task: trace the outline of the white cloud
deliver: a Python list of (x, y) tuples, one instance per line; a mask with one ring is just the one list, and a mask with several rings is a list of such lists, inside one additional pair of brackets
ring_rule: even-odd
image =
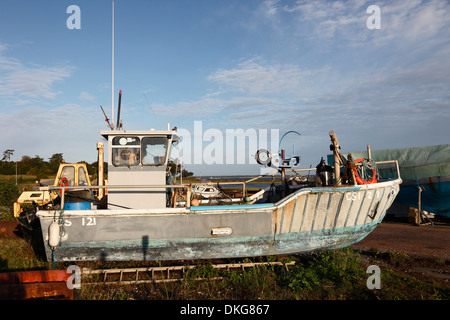
[(62, 80), (70, 75), (70, 71), (66, 68), (50, 67), (28, 67), (22, 66), (20, 69), (12, 71), (6, 76), (0, 92), (6, 95), (15, 95), (33, 98), (37, 98), (54, 99), (59, 92), (55, 92), (52, 87), (56, 81)]
[[(245, 59), (228, 68), (218, 69), (207, 77), (214, 93), (196, 100), (165, 105), (159, 111), (199, 119), (211, 119), (209, 125), (244, 126), (252, 128), (279, 128), (283, 130), (298, 130), (314, 140), (319, 135), (323, 146), (328, 144), (328, 130), (336, 130), (346, 144), (357, 143), (362, 136), (365, 144), (370, 143), (379, 148), (448, 143), (448, 131), (446, 123), (450, 122), (450, 61), (450, 45), (448, 41), (450, 33), (450, 3), (446, 1), (425, 0), (371, 2), (362, 0), (348, 1), (292, 1), (264, 1), (251, 18), (252, 25), (246, 31), (253, 33), (259, 29), (266, 31), (273, 27), (273, 33), (267, 36), (267, 48), (274, 43), (286, 43), (287, 47), (280, 47), (276, 55), (270, 56), (271, 50), (256, 52), (257, 58)], [(366, 9), (371, 3), (381, 7), (381, 30), (369, 30), (366, 25), (367, 17)], [(271, 62), (266, 61), (266, 57), (272, 58)]]
[(211, 114), (219, 112), (223, 109), (223, 101), (220, 99), (216, 99), (208, 97), (204, 97), (200, 99), (195, 101), (184, 101), (178, 102), (174, 104), (151, 103), (152, 112), (155, 114), (170, 114), (174, 116), (195, 116), (199, 117), (206, 114)]
[(8, 46), (4, 44), (0, 44), (0, 69), (3, 73), (0, 77), (0, 96), (17, 99), (17, 104), (23, 104), (24, 98), (41, 99), (54, 99), (60, 92), (54, 89), (55, 83), (69, 77), (73, 68), (68, 66), (53, 66), (27, 65), (13, 57), (6, 56), (4, 53)]
[(435, 37), (441, 32), (448, 34), (450, 27), (449, 19), (450, 11), (450, 7), (448, 1), (408, 1), (403, 5), (390, 5), (388, 1), (382, 9), (383, 18), (385, 18), (385, 27), (390, 38), (403, 38), (410, 41), (426, 40)]
[[(421, 0), (372, 2), (360, 0), (356, 1), (337, 1), (317, 0), (315, 1), (297, 1), (294, 5), (288, 4), (282, 6), (284, 12), (297, 17), (298, 21), (298, 33), (311, 39), (322, 40), (331, 40), (338, 36), (338, 40), (353, 45), (367, 45), (368, 40), (374, 44), (387, 44), (392, 41), (409, 42), (431, 39), (439, 33), (449, 33), (449, 23), (450, 7), (448, 1), (434, 0), (425, 1)], [(366, 22), (370, 15), (366, 13), (367, 6), (377, 4), (381, 10), (381, 30), (367, 30)]]
[(81, 92), (78, 98), (79, 99), (85, 101), (91, 101), (95, 100), (95, 97), (94, 97), (88, 93), (86, 92)]
[(299, 66), (292, 64), (272, 64), (263, 63), (259, 58), (245, 61), (239, 64), (236, 68), (227, 70), (219, 70), (207, 78), (222, 86), (224, 86), (229, 90), (234, 90), (252, 95), (259, 94), (265, 95), (270, 94), (292, 93), (297, 90), (306, 77), (310, 76), (312, 72), (308, 70), (302, 70)]
[(89, 162), (95, 161), (96, 157), (96, 141), (103, 141), (99, 135), (98, 128), (104, 125), (101, 117), (92, 117), (90, 110), (77, 104), (67, 104), (50, 109), (40, 107), (24, 107), (15, 109), (10, 112), (5, 112), (0, 109), (0, 119), (2, 119), (2, 125), (0, 128), (0, 146), (9, 146), (16, 151), (15, 155), (19, 158), (24, 155), (32, 156), (37, 155), (44, 158), (48, 158), (55, 153), (63, 153), (64, 157), (67, 161), (78, 161), (85, 160)]
[(267, 0), (263, 2), (260, 7), (259, 10), (262, 14), (267, 16), (269, 17), (274, 15), (278, 12), (279, 8), (278, 3), (279, 5), (280, 0)]

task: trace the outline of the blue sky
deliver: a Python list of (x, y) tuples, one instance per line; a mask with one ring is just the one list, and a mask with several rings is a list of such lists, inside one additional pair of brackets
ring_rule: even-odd
[[(278, 129), (281, 135), (292, 129), (302, 135), (288, 135), (281, 147), (295, 150), (302, 158), (303, 167), (315, 166), (329, 151), (329, 130), (335, 130), (344, 151), (364, 150), (367, 144), (376, 149), (422, 146), (449, 143), (450, 97), (450, 3), (444, 0), (364, 1), (286, 1), (282, 0), (252, 1), (215, 0), (209, 1), (161, 1), (115, 0), (115, 111), (119, 89), (123, 90), (122, 117), (125, 129), (166, 129), (168, 124), (194, 132), (194, 121), (202, 121), (203, 130), (214, 129), (224, 133), (226, 129)], [(96, 141), (103, 141), (98, 131), (107, 129), (100, 106), (111, 116), (111, 22), (112, 0), (33, 1), (3, 1), (0, 16), (0, 150), (15, 149), (12, 159), (38, 155), (46, 159), (55, 153), (62, 153), (66, 161), (96, 161)], [(217, 165), (187, 166), (201, 175), (259, 173), (259, 165)], [(70, 16), (66, 11), (69, 5), (78, 5), (81, 11), (81, 29), (68, 30), (65, 22)], [(369, 29), (366, 24), (371, 14), (365, 12), (371, 4), (380, 7), (381, 29)]]

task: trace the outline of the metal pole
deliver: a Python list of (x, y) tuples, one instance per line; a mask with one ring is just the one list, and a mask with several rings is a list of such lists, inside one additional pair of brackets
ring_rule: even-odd
[(334, 164), (335, 176), (335, 185), (337, 186), (341, 185), (340, 172), (340, 166), (339, 147), (339, 143), (335, 134), (334, 131), (330, 131), (329, 134), (331, 138), (333, 145)]
[(116, 126), (116, 130), (120, 130), (120, 116), (121, 106), (121, 102), (122, 90), (120, 90), (119, 93), (118, 109), (117, 122)]
[(111, 122), (113, 126), (114, 124), (114, 1), (112, 1), (112, 94), (111, 92), (112, 98), (112, 105)]
[(421, 224), (422, 217), (421, 202), (421, 194), (423, 190), (424, 192), (424, 187), (422, 186), (418, 186), (418, 213), (416, 219), (416, 224), (419, 225)]
[(65, 189), (63, 189), (65, 188), (61, 189), (61, 204), (60, 206), (62, 211), (64, 209), (65, 197)]
[(186, 198), (186, 207), (189, 208), (190, 208), (191, 204), (191, 189), (190, 185), (187, 189)]
[[(96, 183), (100, 186), (104, 186), (104, 144), (103, 142), (99, 142), (97, 143), (98, 155), (98, 183)], [(98, 191), (98, 199), (102, 199), (104, 195), (104, 189), (99, 188)]]

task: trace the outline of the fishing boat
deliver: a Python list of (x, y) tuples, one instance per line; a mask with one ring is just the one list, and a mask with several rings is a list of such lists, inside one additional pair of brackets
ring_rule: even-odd
[[(273, 202), (248, 204), (202, 205), (193, 201), (192, 184), (166, 184), (166, 171), (171, 148), (180, 139), (177, 130), (167, 130), (105, 130), (100, 133), (108, 142), (108, 182), (104, 184), (103, 169), (99, 170), (98, 186), (47, 186), (40, 189), (60, 193), (60, 205), (50, 209), (37, 211), (36, 215), (40, 223), (46, 256), (49, 261), (103, 260), (107, 261), (152, 260), (181, 260), (248, 257), (257, 256), (292, 254), (345, 247), (363, 239), (379, 224), (398, 193), (401, 180), (396, 160), (390, 161), (397, 172), (397, 177), (367, 181), (362, 184), (341, 178), (349, 167), (340, 157), (338, 141), (333, 131), (329, 132), (336, 160), (332, 173), (315, 168), (317, 176), (326, 173), (324, 183), (291, 189), (284, 181), (277, 190), (278, 198), (272, 197)], [(259, 150), (257, 161), (278, 171), (284, 180), (287, 170), (307, 171), (312, 169), (295, 169), (299, 158), (280, 159), (279, 154), (271, 154), (265, 150)], [(79, 189), (97, 190), (98, 201), (68, 207), (65, 203), (65, 194)], [(173, 194), (185, 194), (185, 201), (182, 207), (177, 206)], [(103, 164), (103, 142), (96, 144), (99, 151), (99, 164)]]
[[(450, 217), (450, 144), (419, 147), (376, 150), (371, 150), (371, 159), (378, 161), (383, 161), (389, 159), (397, 159), (402, 180), (401, 189), (396, 198), (395, 202), (405, 206), (419, 208), (443, 217)], [(384, 177), (392, 177), (397, 174), (389, 168), (379, 168), (379, 174)], [(363, 157), (366, 153), (362, 151), (350, 153), (356, 158)], [(329, 155), (329, 161), (332, 161), (332, 155)]]

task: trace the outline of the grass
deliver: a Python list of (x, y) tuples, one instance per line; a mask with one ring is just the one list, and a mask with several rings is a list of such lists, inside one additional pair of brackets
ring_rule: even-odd
[[(441, 282), (427, 278), (418, 278), (399, 269), (398, 260), (404, 265), (406, 257), (402, 255), (391, 254), (384, 260), (378, 256), (376, 261), (381, 262), (381, 289), (368, 289), (366, 282), (370, 275), (366, 271), (370, 262), (366, 261), (369, 256), (364, 255), (364, 260), (361, 253), (348, 248), (343, 250), (328, 251), (293, 257), (296, 263), (288, 268), (281, 266), (262, 266), (239, 271), (224, 272), (214, 269), (208, 264), (199, 266), (189, 271), (183, 280), (179, 282), (152, 284), (143, 284), (130, 286), (110, 285), (99, 285), (82, 287), (79, 299), (126, 299), (139, 300), (143, 299), (158, 300), (300, 300), (436, 300), (448, 300), (450, 296), (450, 288), (448, 283)], [(220, 280), (210, 280), (219, 276)], [(195, 279), (199, 278), (206, 279), (201, 281)]]
[[(81, 289), (76, 291), (76, 298), (82, 300), (257, 300), (393, 300), (448, 300), (450, 296), (450, 286), (448, 282), (418, 275), (407, 271), (416, 261), (406, 254), (382, 253), (376, 250), (363, 252), (348, 248), (332, 251), (326, 251), (290, 257), (296, 264), (288, 266), (262, 266), (236, 271), (217, 270), (209, 263), (200, 264), (186, 273), (183, 281), (130, 285), (105, 285), (101, 284), (83, 285)], [(37, 258), (31, 246), (31, 238), (17, 238), (1, 237), (0, 242), (0, 272), (45, 269), (51, 269), (52, 265)], [(102, 268), (120, 268), (159, 265), (142, 262), (127, 263), (111, 262), (87, 262), (79, 267)], [(368, 289), (366, 283), (370, 275), (366, 272), (368, 265), (379, 265), (381, 272), (381, 289)], [(444, 268), (449, 265), (449, 260), (437, 259), (427, 262), (433, 266)], [(251, 259), (255, 262), (274, 261), (273, 257)], [(57, 263), (57, 269), (66, 269), (69, 263)]]
[(0, 272), (21, 271), (48, 269), (50, 268), (50, 264), (39, 259), (36, 255), (30, 244), (30, 239), (18, 238), (3, 236), (0, 239)]

